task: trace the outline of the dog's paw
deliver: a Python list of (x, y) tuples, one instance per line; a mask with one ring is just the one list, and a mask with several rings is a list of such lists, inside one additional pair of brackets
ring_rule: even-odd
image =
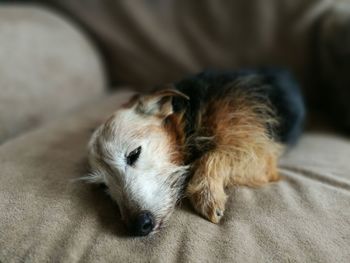
[(195, 210), (200, 214), (210, 221), (215, 224), (219, 223), (224, 214), (227, 197), (223, 189), (219, 189), (215, 190), (207, 188), (197, 189), (192, 189), (189, 185), (188, 192), (188, 196)]

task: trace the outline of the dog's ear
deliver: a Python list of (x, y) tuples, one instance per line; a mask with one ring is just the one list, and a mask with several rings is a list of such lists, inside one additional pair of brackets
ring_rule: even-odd
[(149, 95), (139, 97), (139, 102), (137, 106), (137, 110), (143, 114), (152, 115), (164, 118), (170, 115), (174, 112), (172, 102), (173, 97), (180, 97), (187, 100), (190, 98), (181, 92), (173, 88), (169, 88), (167, 85), (167, 88), (155, 92)]

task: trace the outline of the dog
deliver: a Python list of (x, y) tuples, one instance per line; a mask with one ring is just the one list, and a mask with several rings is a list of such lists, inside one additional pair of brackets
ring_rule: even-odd
[(88, 153), (91, 172), (87, 178), (89, 182), (105, 184), (112, 199), (117, 202), (122, 219), (134, 235), (144, 236), (159, 230), (169, 218), (179, 200), (183, 197), (187, 197), (197, 212), (205, 218), (214, 223), (219, 223), (224, 214), (227, 197), (224, 189), (235, 186), (249, 186), (256, 187), (279, 179), (278, 168), (278, 159), (287, 148), (295, 144), (302, 131), (305, 115), (305, 109), (301, 92), (296, 82), (288, 71), (280, 69), (258, 69), (228, 72), (207, 71), (186, 78), (173, 84), (162, 85), (149, 94), (134, 96), (94, 131), (88, 146)]

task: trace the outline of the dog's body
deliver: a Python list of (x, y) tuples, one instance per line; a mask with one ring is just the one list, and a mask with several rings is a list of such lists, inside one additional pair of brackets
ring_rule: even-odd
[(93, 180), (106, 183), (112, 196), (118, 203), (123, 217), (133, 226), (135, 233), (145, 235), (158, 228), (168, 217), (177, 202), (185, 192), (197, 211), (212, 222), (218, 223), (223, 216), (226, 200), (225, 188), (235, 185), (259, 186), (270, 181), (278, 180), (277, 162), (285, 147), (296, 142), (301, 131), (304, 118), (304, 108), (302, 98), (297, 85), (287, 72), (279, 70), (258, 70), (256, 71), (221, 72), (204, 72), (176, 83), (171, 89), (165, 88), (148, 95), (136, 96), (95, 132), (90, 143), (90, 162), (94, 171)]
[(223, 188), (234, 185), (258, 186), (278, 179), (277, 160), (281, 153), (284, 145), (294, 143), (301, 132), (304, 113), (303, 105), (298, 88), (287, 72), (272, 70), (262, 70), (258, 71), (218, 72), (205, 72), (194, 77), (181, 81), (175, 87), (191, 99), (187, 100), (177, 97), (172, 100), (175, 111), (185, 112), (182, 120), (185, 132), (184, 139), (186, 158), (185, 164), (191, 164), (193, 171), (193, 176), (187, 188), (187, 193), (196, 209), (211, 221), (217, 223), (223, 214), (225, 207), (226, 195)]

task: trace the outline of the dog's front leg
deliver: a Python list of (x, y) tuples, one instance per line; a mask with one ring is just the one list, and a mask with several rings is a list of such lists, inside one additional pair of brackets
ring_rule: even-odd
[[(225, 192), (225, 188), (235, 185), (241, 185), (257, 187), (269, 182), (278, 180), (277, 160), (279, 149), (279, 145), (272, 142), (266, 143), (266, 147), (258, 154), (257, 150), (247, 148), (246, 151), (229, 151), (219, 148), (205, 154), (193, 164), (194, 173), (187, 187), (187, 195), (195, 209), (198, 212), (213, 223), (219, 223), (224, 213), (227, 196)], [(248, 154), (250, 152), (255, 154)]]
[(187, 195), (196, 211), (209, 220), (214, 223), (219, 223), (224, 213), (227, 196), (224, 189), (228, 180), (229, 173), (228, 168), (222, 158), (222, 154), (218, 151), (214, 151), (206, 154), (194, 163), (194, 173), (187, 187)]

